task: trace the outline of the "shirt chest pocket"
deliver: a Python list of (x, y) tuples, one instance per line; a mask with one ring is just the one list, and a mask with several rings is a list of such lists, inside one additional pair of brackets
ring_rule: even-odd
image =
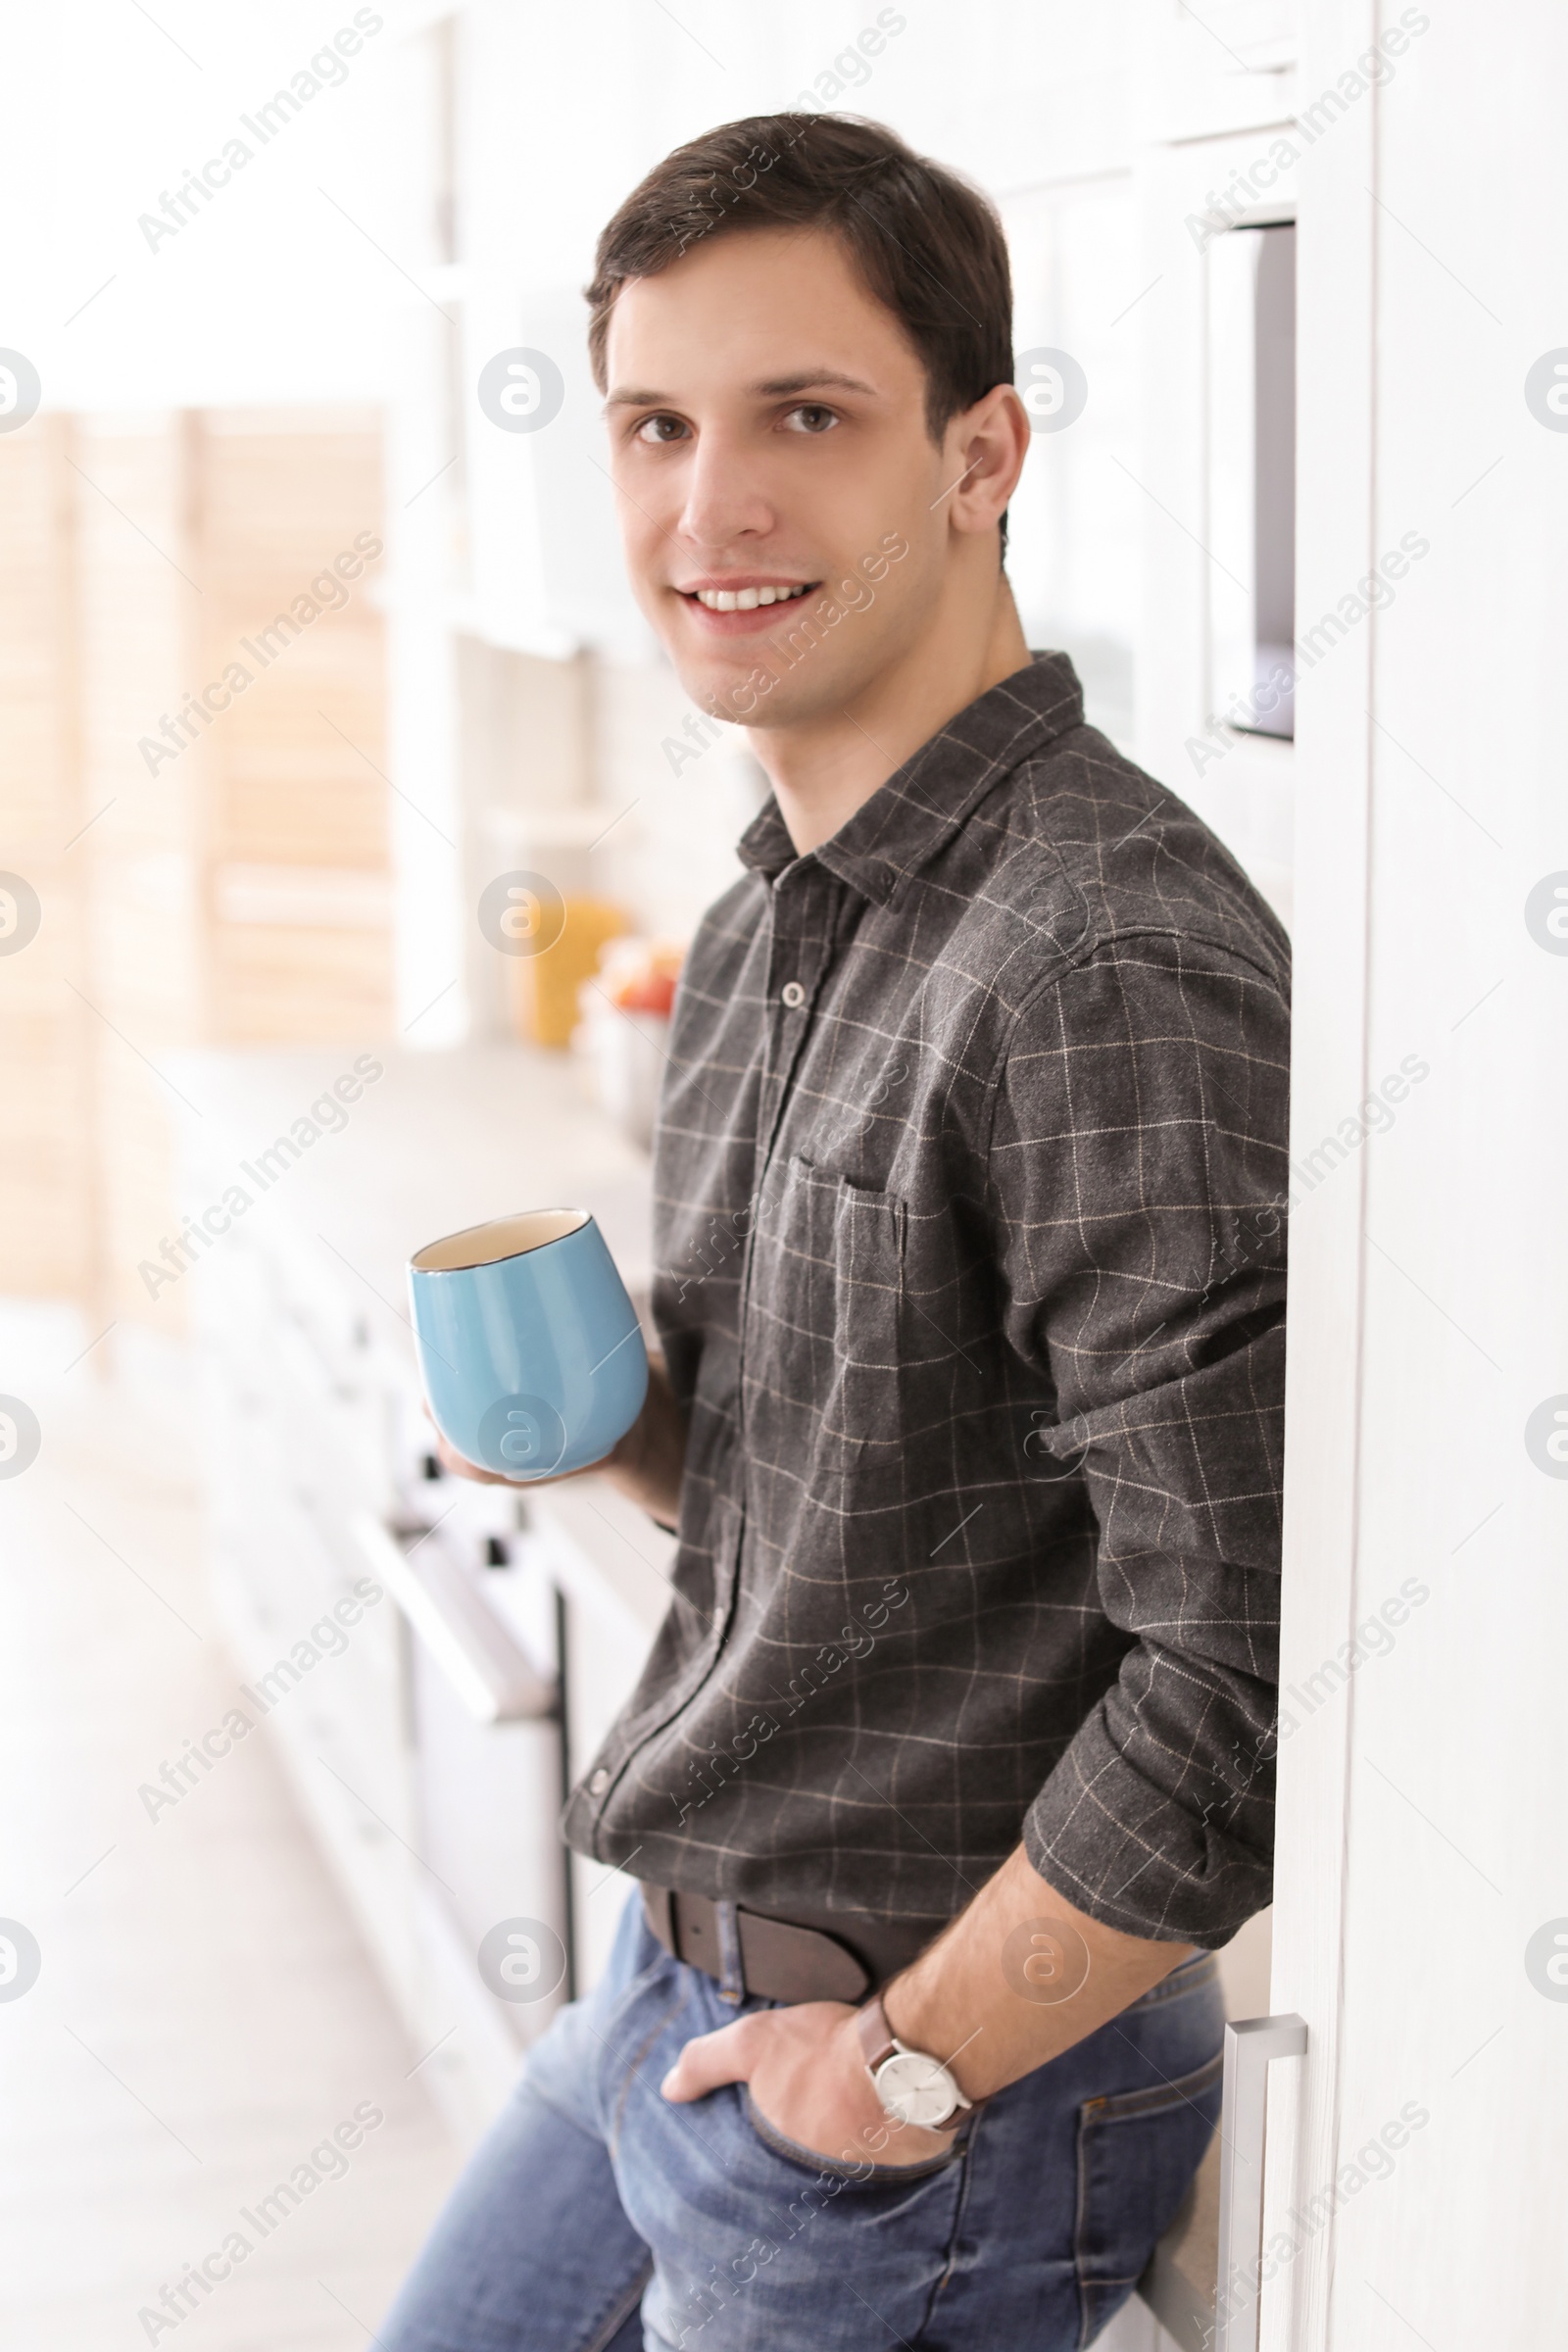
[(745, 1358), (748, 1429), (754, 1443), (768, 1425), (786, 1425), (797, 1445), (813, 1437), (840, 1444), (894, 1438), (899, 1424), (899, 1388), (903, 1366), (907, 1208), (902, 1198), (862, 1186), (798, 1156), (772, 1169), (758, 1203), (747, 1300)]

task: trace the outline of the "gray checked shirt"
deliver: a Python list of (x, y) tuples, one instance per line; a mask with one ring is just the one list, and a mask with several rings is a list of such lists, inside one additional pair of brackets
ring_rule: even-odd
[(704, 918), (679, 990), (656, 1152), (656, 1319), (690, 1432), (671, 1605), (636, 1691), (566, 1808), (571, 1844), (645, 1879), (807, 1924), (905, 1923), (917, 1941), (956, 1914), (1016, 1844), (1072, 1904), (1126, 1933), (1218, 1947), (1270, 1897), (1283, 1441), (1288, 941), (1239, 866), (1192, 811), (1088, 726), (1069, 661), (1051, 653), (979, 697), (891, 777), (830, 841), (799, 857), (771, 801), (741, 842), (748, 872)]

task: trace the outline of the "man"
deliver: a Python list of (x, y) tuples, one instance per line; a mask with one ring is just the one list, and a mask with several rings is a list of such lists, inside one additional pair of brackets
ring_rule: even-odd
[(1212, 2133), (1222, 2023), (1211, 1953), (1269, 1899), (1283, 1369), (1288, 948), (1276, 920), (1195, 815), (1087, 726), (1066, 658), (1028, 652), (1003, 565), (1004, 518), (1030, 434), (1011, 377), (1009, 275), (999, 222), (978, 195), (873, 124), (787, 115), (726, 125), (660, 164), (604, 232), (589, 300), (628, 564), (639, 600), (696, 704), (748, 725), (774, 795), (740, 846), (747, 873), (705, 917), (682, 979), (656, 1151), (657, 1316), (666, 1367), (609, 1471), (679, 1536), (674, 1601), (637, 1691), (566, 1809), (571, 1844), (641, 1879), (606, 1984), (557, 2019), (454, 2198), (382, 2336), (390, 2352), (977, 2345), (1064, 2350), (1090, 2341), (1129, 2292)]

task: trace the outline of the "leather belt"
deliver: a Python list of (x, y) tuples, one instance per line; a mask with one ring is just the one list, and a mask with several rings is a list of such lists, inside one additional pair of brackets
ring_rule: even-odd
[(849, 1945), (825, 1931), (774, 1919), (746, 1909), (643, 1882), (642, 1895), (649, 1926), (667, 1953), (718, 1980), (728, 1996), (737, 2001), (749, 1993), (790, 2004), (820, 1999), (856, 2003), (880, 1980)]

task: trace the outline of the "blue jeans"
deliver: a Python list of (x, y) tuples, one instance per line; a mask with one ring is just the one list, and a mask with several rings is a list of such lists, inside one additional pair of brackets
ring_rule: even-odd
[(953, 2147), (922, 2168), (831, 2162), (787, 2140), (752, 2110), (744, 2085), (723, 2087), (691, 2106), (665, 2103), (658, 2085), (684, 2043), (768, 2002), (725, 2003), (711, 1979), (664, 1953), (632, 1898), (600, 1988), (561, 2012), (532, 2052), (514, 2094), (471, 2159), (377, 2339), (385, 2352), (880, 2352), (902, 2341), (919, 2352), (1062, 2352), (1089, 2344), (1128, 2295), (1204, 2151), (1218, 2118), (1223, 2016), (1213, 1957), (1200, 1954), (1094, 2034), (996, 2096), (959, 2129)]

